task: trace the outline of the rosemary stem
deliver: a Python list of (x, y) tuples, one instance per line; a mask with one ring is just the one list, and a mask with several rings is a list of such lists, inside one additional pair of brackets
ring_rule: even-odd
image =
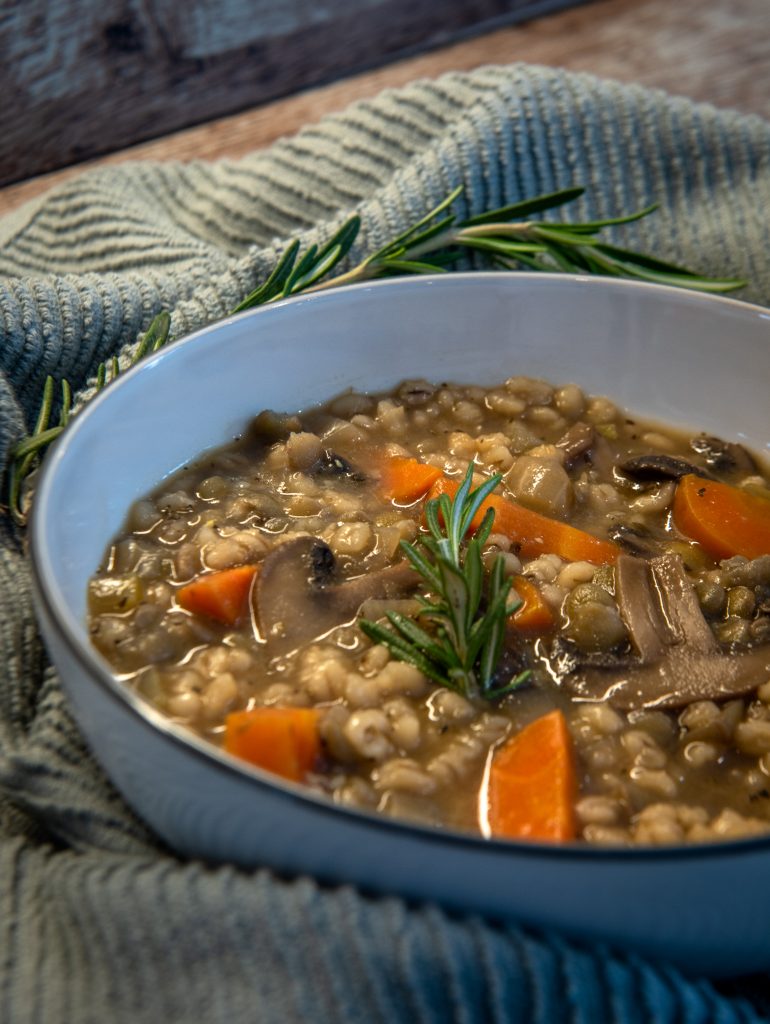
[(58, 437), (65, 427), (61, 424), (49, 428), (26, 438), (17, 445), (13, 453), (15, 461), (19, 461), (45, 447)]
[[(306, 293), (325, 290), (332, 288), (376, 278), (384, 265), (378, 260), (367, 259), (344, 273), (320, 282), (302, 291)], [(404, 260), (415, 261), (422, 257), (453, 245), (461, 238), (462, 232), (458, 232), (455, 227), (450, 227), (422, 243), (406, 250), (398, 258)]]
[(459, 236), (456, 227), (452, 226), (422, 243), (407, 249), (402, 258), (411, 261), (445, 248), (455, 244)]
[(337, 287), (367, 280), (376, 276), (377, 272), (373, 264), (366, 261), (359, 264), (342, 274), (321, 281), (309, 287), (302, 290), (304, 294), (326, 290)]
[(492, 223), (462, 228), (459, 232), (455, 232), (455, 241), (461, 242), (465, 239), (478, 237), (487, 238), (492, 236), (530, 239), (533, 223), (529, 221), (514, 223)]

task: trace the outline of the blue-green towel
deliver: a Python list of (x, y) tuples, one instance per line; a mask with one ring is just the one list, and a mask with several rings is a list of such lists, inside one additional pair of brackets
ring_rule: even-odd
[[(9, 449), (35, 416), (45, 375), (65, 376), (82, 392), (100, 360), (127, 349), (160, 308), (172, 309), (176, 336), (225, 313), (269, 271), (288, 236), (321, 237), (355, 208), (364, 216), (359, 252), (406, 225), (460, 183), (466, 187), (460, 207), (472, 213), (578, 183), (589, 187), (575, 212), (594, 219), (660, 202), (661, 212), (617, 235), (630, 244), (712, 274), (746, 277), (745, 297), (770, 304), (770, 126), (767, 122), (580, 75), (518, 65), (452, 75), (381, 94), (244, 160), (189, 165), (138, 163), (106, 168), (75, 178), (0, 221), (0, 471), (6, 466)], [(602, 949), (419, 907), (297, 880), (179, 861), (125, 807), (85, 749), (40, 642), (32, 610), (23, 536), (4, 514), (0, 519), (0, 1023), (7, 1024), (191, 1024), (199, 1022), (302, 1024), (433, 1024), (651, 1022), (657, 1024), (756, 1021), (770, 1008), (770, 986), (764, 976), (716, 985)]]

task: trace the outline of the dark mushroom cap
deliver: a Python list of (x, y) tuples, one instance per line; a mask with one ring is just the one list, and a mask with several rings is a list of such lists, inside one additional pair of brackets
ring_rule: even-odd
[(349, 580), (339, 580), (334, 554), (325, 542), (315, 537), (301, 536), (281, 544), (268, 554), (262, 563), (254, 591), (255, 616), (261, 638), (267, 643), (272, 653), (283, 654), (325, 635), (338, 626), (353, 620), (362, 603), (369, 598), (403, 598), (417, 586), (417, 575), (405, 561)]
[(357, 469), (346, 459), (327, 447), (311, 466), (308, 472), (311, 476), (341, 479), (347, 479), (352, 481), (361, 482), (366, 479), (365, 475)]
[(570, 469), (584, 456), (588, 457), (597, 439), (596, 431), (593, 425), (582, 422), (575, 422), (555, 443), (555, 447), (561, 450), (564, 455), (565, 468)]
[(661, 454), (645, 454), (628, 458), (619, 463), (617, 467), (623, 474), (635, 480), (646, 481), (678, 480), (687, 475), (693, 474), (708, 479), (715, 479), (708, 471), (682, 458)]
[(702, 456), (709, 467), (720, 473), (729, 474), (751, 474), (756, 473), (758, 468), (754, 459), (742, 445), (704, 434), (700, 434), (691, 440), (690, 445), (693, 451)]

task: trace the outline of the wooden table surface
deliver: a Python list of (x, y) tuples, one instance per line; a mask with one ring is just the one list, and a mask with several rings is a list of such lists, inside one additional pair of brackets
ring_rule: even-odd
[(0, 215), (86, 168), (133, 159), (182, 160), (236, 157), (264, 146), (358, 100), (372, 96), (384, 88), (401, 86), (417, 78), (432, 78), (448, 71), (470, 70), (485, 64), (504, 64), (518, 61), (566, 68), (626, 82), (632, 82), (770, 118), (770, 0), (599, 0), (520, 25), (498, 30), (347, 79), (114, 153), (108, 156), (0, 189)]

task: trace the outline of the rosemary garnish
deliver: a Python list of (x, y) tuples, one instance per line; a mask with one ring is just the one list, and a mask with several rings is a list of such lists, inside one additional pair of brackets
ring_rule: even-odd
[(347, 272), (314, 285), (308, 290), (319, 290), (393, 274), (445, 272), (467, 249), (487, 256), (493, 265), (509, 270), (522, 268), (545, 272), (586, 273), (629, 278), (684, 287), (705, 292), (722, 293), (745, 286), (746, 280), (727, 278), (710, 278), (668, 262), (600, 241), (597, 236), (602, 229), (633, 223), (657, 210), (657, 203), (628, 215), (587, 222), (571, 221), (550, 222), (534, 221), (528, 218), (574, 201), (586, 190), (577, 186), (499, 208), (459, 222), (454, 215), (446, 212), (463, 191), (460, 186), (418, 222)]
[(494, 685), (495, 673), (504, 644), (506, 618), (522, 604), (518, 598), (510, 599), (512, 580), (505, 575), (503, 556), (496, 556), (484, 588), (484, 569), (481, 553), (494, 521), (494, 509), (488, 508), (472, 539), (463, 544), (474, 518), (485, 500), (501, 481), (498, 473), (471, 491), (474, 465), (470, 465), (462, 484), (452, 500), (446, 493), (425, 503), (425, 517), (430, 535), (421, 535), (414, 544), (400, 542), (403, 552), (427, 585), (429, 597), (419, 597), (420, 609), (417, 617), (428, 620), (433, 628), (430, 632), (420, 627), (414, 620), (394, 611), (385, 613), (393, 629), (366, 619), (359, 620), (360, 629), (374, 642), (385, 645), (395, 658), (413, 664), (431, 679), (469, 698), (497, 699), (513, 691), (529, 677), (529, 671), (522, 672), (499, 686)]
[[(66, 379), (62, 379), (59, 419), (52, 427), (50, 421), (56, 384), (53, 377), (48, 375), (45, 381), (42, 401), (32, 433), (17, 444), (12, 451), (7, 477), (8, 507), (13, 518), (21, 526), (26, 525), (28, 511), (23, 493), (23, 483), (39, 462), (42, 453), (62, 432), (68, 423), (72, 412), (72, 394), (70, 384)], [(129, 362), (129, 366), (133, 366), (149, 354), (157, 351), (167, 343), (170, 329), (170, 315), (166, 312), (162, 312), (153, 319)], [(109, 363), (101, 362), (97, 368), (94, 387), (97, 393), (119, 376), (120, 369), (117, 357), (112, 357)]]
[[(235, 313), (304, 292), (310, 292), (386, 276), (445, 272), (468, 250), (487, 258), (492, 265), (506, 269), (524, 268), (548, 272), (560, 271), (634, 278), (709, 292), (725, 292), (745, 286), (744, 280), (708, 278), (682, 267), (600, 241), (596, 235), (604, 228), (631, 223), (655, 211), (654, 205), (629, 215), (590, 222), (545, 222), (529, 218), (573, 201), (583, 194), (584, 188), (575, 187), (516, 203), (461, 221), (447, 211), (463, 191), (459, 186), (421, 219), (347, 271), (332, 277), (328, 276), (349, 253), (359, 233), (362, 220), (357, 214), (349, 218), (322, 247), (314, 244), (301, 254), (299, 240), (294, 240), (283, 253), (268, 278), (231, 311)], [(23, 495), (23, 481), (35, 469), (44, 450), (60, 435), (72, 411), (71, 385), (62, 380), (59, 421), (53, 426), (49, 425), (56, 385), (50, 375), (45, 382), (39, 414), (33, 431), (12, 449), (7, 479), (8, 508), (19, 525), (26, 523), (26, 504)], [(153, 320), (131, 360), (131, 366), (166, 343), (169, 332), (169, 314), (164, 311)], [(98, 392), (118, 376), (118, 362), (116, 358), (98, 367), (94, 385)]]

